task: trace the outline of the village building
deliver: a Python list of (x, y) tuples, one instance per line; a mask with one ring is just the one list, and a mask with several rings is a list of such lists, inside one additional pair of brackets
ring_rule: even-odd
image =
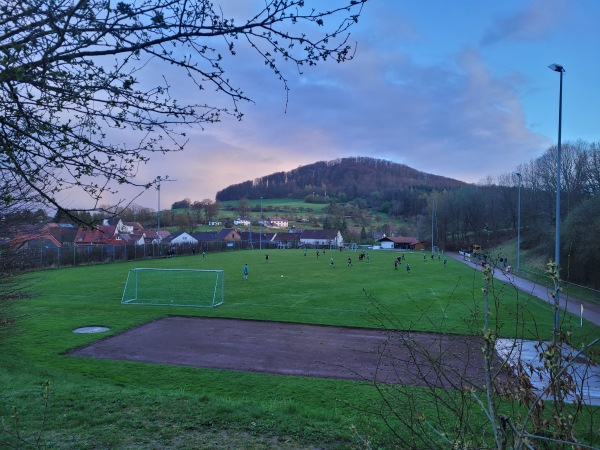
[(385, 236), (378, 240), (378, 241), (382, 249), (391, 249), (414, 250), (421, 250), (425, 249), (425, 243), (413, 237), (395, 236)]

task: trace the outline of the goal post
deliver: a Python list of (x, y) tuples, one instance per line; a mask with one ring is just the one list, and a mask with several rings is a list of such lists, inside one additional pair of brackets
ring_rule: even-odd
[(224, 270), (170, 269), (146, 268), (134, 268), (129, 270), (121, 301), (122, 304), (132, 304), (165, 306), (214, 307), (224, 303)]

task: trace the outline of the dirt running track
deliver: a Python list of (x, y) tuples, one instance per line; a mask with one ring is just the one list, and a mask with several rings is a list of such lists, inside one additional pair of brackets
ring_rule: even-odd
[(483, 384), (483, 360), (481, 352), (481, 341), (472, 337), (440, 335), (424, 333), (391, 332), (383, 330), (215, 318), (169, 317), (151, 322), (70, 352), (70, 356), (125, 360), (139, 362), (302, 376), (377, 381), (389, 383), (461, 388), (472, 383), (478, 386)]

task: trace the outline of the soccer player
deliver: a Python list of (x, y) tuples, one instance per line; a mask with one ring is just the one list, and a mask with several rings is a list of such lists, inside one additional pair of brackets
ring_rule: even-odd
[(407, 272), (410, 276), (411, 272), (411, 267), (409, 263), (408, 264), (407, 262), (406, 267)]
[(332, 268), (336, 267), (334, 265), (334, 260), (332, 256), (330, 259), (330, 264)]
[(243, 270), (243, 279), (246, 280), (248, 279), (248, 268), (247, 264), (245, 264)]

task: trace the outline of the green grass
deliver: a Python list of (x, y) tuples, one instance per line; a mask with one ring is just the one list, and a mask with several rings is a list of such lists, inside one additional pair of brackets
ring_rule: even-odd
[[(10, 435), (12, 407), (18, 407), (23, 435), (31, 440), (44, 421), (44, 438), (52, 448), (262, 448), (351, 447), (359, 442), (350, 430), (353, 425), (376, 446), (392, 446), (391, 437), (381, 422), (360, 412), (356, 405), (375, 404), (380, 400), (372, 385), (360, 382), (285, 376), (69, 357), (64, 353), (106, 336), (73, 333), (73, 329), (84, 326), (107, 326), (111, 335), (168, 315), (208, 316), (364, 327), (391, 325), (398, 328), (453, 333), (476, 333), (482, 328), (482, 274), (449, 258), (447, 268), (440, 260), (430, 261), (429, 254), (405, 253), (413, 269), (408, 276), (404, 263), (395, 272), (393, 262), (398, 252), (370, 251), (370, 264), (358, 261), (358, 253), (329, 251), (317, 258), (315, 251), (289, 250), (269, 251), (270, 261), (265, 262), (265, 250), (218, 253), (166, 259), (42, 271), (33, 274), (32, 297), (15, 304), (16, 323), (3, 331), (0, 358), (0, 414), (4, 429), (0, 428), (0, 443)], [(225, 305), (212, 309), (130, 305), (119, 304), (128, 272), (133, 267), (220, 269), (225, 271)], [(524, 323), (524, 335), (550, 337), (553, 320), (550, 306), (495, 281), (489, 296), (502, 298), (492, 316), (506, 337), (522, 334), (516, 323)], [(581, 328), (577, 317), (566, 317), (566, 327), (572, 326), (576, 340), (581, 343), (598, 334), (598, 328), (587, 323)], [(51, 384), (50, 404), (45, 423), (41, 384), (48, 379)], [(243, 264), (249, 265), (249, 281), (242, 281)], [(353, 259), (354, 268), (347, 268), (347, 256)], [(336, 268), (330, 268), (330, 257), (334, 258)]]

